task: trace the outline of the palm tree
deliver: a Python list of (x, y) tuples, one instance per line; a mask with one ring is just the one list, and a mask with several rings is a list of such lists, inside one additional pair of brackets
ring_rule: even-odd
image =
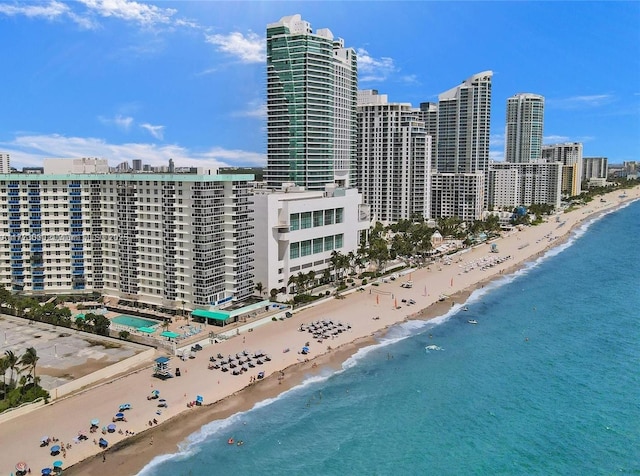
[(258, 282), (255, 286), (255, 290), (260, 294), (258, 295), (262, 295), (264, 290), (263, 284), (260, 282)]
[(33, 347), (29, 347), (22, 356), (19, 362), (20, 366), (21, 364), (25, 370), (29, 370), (29, 374), (35, 384), (36, 381), (36, 366), (38, 361), (40, 357), (37, 354), (37, 350)]
[(15, 355), (13, 351), (9, 350), (5, 350), (5, 358), (7, 362), (7, 368), (11, 370), (10, 377), (10, 386), (13, 382), (13, 375), (19, 361), (17, 356)]
[(1, 358), (0, 356), (0, 372), (2, 372), (3, 380), (3, 399), (5, 399), (7, 394), (6, 387), (6, 372), (9, 368), (8, 364), (8, 360), (6, 356), (2, 356)]

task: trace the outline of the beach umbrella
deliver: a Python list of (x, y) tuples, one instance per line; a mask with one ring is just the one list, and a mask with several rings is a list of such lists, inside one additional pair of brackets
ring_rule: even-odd
[(97, 427), (99, 423), (99, 420), (97, 419), (92, 419), (90, 422), (91, 426), (95, 426)]
[(49, 437), (48, 436), (44, 436), (41, 438), (41, 442), (46, 443), (49, 441)]
[(56, 468), (62, 468), (63, 464), (63, 461), (59, 460), (55, 460), (52, 465), (55, 471)]
[(107, 428), (108, 431), (110, 432), (114, 432), (116, 428), (116, 425), (114, 424), (109, 424)]
[(27, 471), (28, 467), (26, 463), (27, 462), (20, 461), (22, 462), (18, 462), (15, 467), (16, 471), (20, 472), (24, 472)]
[(115, 418), (118, 419), (123, 419), (124, 417), (124, 413), (118, 412), (120, 413), (116, 413)]
[(59, 445), (55, 445), (51, 447), (51, 454), (56, 454), (60, 452), (61, 448)]
[(41, 471), (42, 475), (50, 475), (52, 471), (51, 468), (50, 468), (46, 467), (48, 468), (43, 468)]
[(153, 395), (157, 395), (156, 396), (160, 394), (160, 391), (158, 390), (154, 390), (150, 393)]

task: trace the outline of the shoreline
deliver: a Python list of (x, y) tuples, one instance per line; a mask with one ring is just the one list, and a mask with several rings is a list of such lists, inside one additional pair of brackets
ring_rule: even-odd
[[(91, 419), (99, 416), (102, 420), (113, 411), (109, 409), (124, 401), (131, 401), (133, 408), (127, 417), (134, 436), (121, 437), (114, 434), (107, 436), (112, 445), (103, 453), (89, 442), (74, 444), (65, 461), (65, 474), (92, 475), (107, 471), (116, 474), (136, 474), (157, 456), (179, 452), (178, 445), (206, 424), (253, 408), (256, 403), (275, 397), (300, 384), (309, 377), (331, 368), (337, 370), (360, 349), (376, 343), (393, 326), (408, 320), (429, 320), (447, 313), (452, 307), (452, 301), (461, 305), (476, 290), (504, 275), (509, 275), (568, 240), (577, 228), (587, 221), (640, 198), (640, 186), (627, 191), (624, 201), (617, 190), (606, 195), (607, 203), (590, 203), (562, 215), (564, 227), (551, 221), (510, 234), (497, 240), (500, 253), (491, 256), (487, 245), (474, 248), (458, 258), (471, 261), (508, 255), (512, 258), (488, 270), (462, 271), (462, 265), (457, 262), (451, 265), (412, 271), (415, 288), (425, 287), (424, 295), (416, 296), (421, 291), (399, 289), (400, 280), (375, 287), (368, 285), (369, 293), (352, 292), (342, 300), (332, 299), (294, 314), (293, 318), (263, 326), (250, 333), (207, 347), (198, 354), (234, 353), (245, 348), (263, 348), (273, 356), (273, 361), (264, 366), (265, 374), (265, 379), (249, 385), (245, 376), (232, 376), (208, 369), (202, 358), (174, 364), (184, 368), (182, 377), (160, 382), (143, 371), (106, 384), (102, 387), (41, 408), (3, 424), (3, 434), (21, 434), (20, 438), (7, 438), (3, 443), (7, 452), (0, 459), (0, 473), (7, 472), (17, 460), (25, 459), (33, 469), (51, 461), (45, 450), (33, 447), (43, 434), (60, 434), (65, 442)], [(297, 326), (326, 316), (335, 316), (344, 322), (351, 321), (352, 329), (325, 343), (328, 347), (312, 343), (312, 354), (302, 357), (294, 352), (275, 354), (286, 347), (294, 349), (310, 336), (306, 333), (300, 334)], [(170, 403), (156, 426), (148, 427), (149, 414), (154, 410), (146, 400), (150, 387), (162, 388), (162, 394)], [(205, 406), (187, 409), (186, 402), (193, 399), (195, 393), (205, 395)], [(416, 299), (417, 303), (412, 309), (404, 304), (398, 309), (397, 302), (403, 297)], [(96, 404), (96, 395), (108, 402)], [(278, 379), (280, 370), (286, 372), (283, 380)], [(443, 303), (437, 299), (443, 294), (448, 296)], [(70, 421), (60, 421), (61, 414)], [(559, 235), (548, 239), (550, 233)]]

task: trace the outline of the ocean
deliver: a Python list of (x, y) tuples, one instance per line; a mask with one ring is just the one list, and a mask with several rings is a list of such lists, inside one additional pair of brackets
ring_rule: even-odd
[[(377, 344), (360, 350), (338, 371), (330, 371), (253, 408), (222, 421), (210, 422), (180, 445), (180, 452), (155, 458), (138, 474), (142, 476), (169, 475), (503, 475), (591, 475), (640, 474), (640, 200), (592, 221), (573, 232), (571, 239), (509, 276), (504, 276), (472, 294), (466, 303), (467, 312), (457, 306), (446, 315), (431, 321), (411, 321), (394, 326)], [(226, 444), (229, 437), (245, 442), (240, 446)]]

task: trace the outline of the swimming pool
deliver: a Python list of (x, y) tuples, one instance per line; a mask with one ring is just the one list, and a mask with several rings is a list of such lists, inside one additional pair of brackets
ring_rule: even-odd
[(159, 321), (126, 315), (120, 315), (113, 318), (111, 322), (125, 326), (131, 327), (136, 329), (144, 327), (153, 327), (161, 324), (161, 322)]

